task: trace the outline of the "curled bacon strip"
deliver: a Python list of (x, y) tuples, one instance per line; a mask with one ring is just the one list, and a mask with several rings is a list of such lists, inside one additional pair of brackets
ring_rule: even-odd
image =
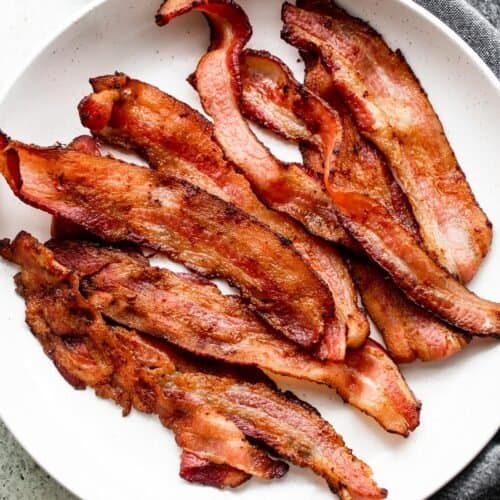
[(210, 49), (201, 59), (196, 70), (194, 82), (204, 108), (214, 121), (214, 134), (229, 159), (242, 170), (261, 199), (272, 208), (285, 213), (301, 222), (310, 232), (327, 240), (352, 244), (352, 240), (338, 222), (330, 200), (320, 180), (296, 165), (285, 165), (278, 161), (253, 133), (239, 111), (240, 88), (239, 63), (240, 52), (251, 36), (251, 29), (247, 16), (237, 4), (230, 0), (167, 0), (161, 7), (157, 16), (157, 23), (163, 25), (182, 14), (191, 10), (202, 11), (210, 19), (211, 37)]
[(313, 347), (333, 325), (334, 304), (327, 286), (300, 257), (287, 240), (232, 205), (203, 191), (191, 184), (148, 169), (128, 164), (109, 157), (100, 157), (58, 147), (43, 149), (11, 141), (0, 156), (0, 167), (14, 193), (24, 202), (75, 223), (108, 241), (126, 241), (135, 242), (166, 253), (171, 257), (206, 275), (223, 277), (237, 286), (252, 305), (271, 325), (296, 342), (307, 347)]
[[(416, 226), (403, 194), (377, 151), (359, 133), (349, 113), (332, 88), (331, 79), (323, 68), (320, 61), (309, 56), (306, 60), (306, 89), (297, 83), (282, 61), (267, 53), (245, 50), (240, 60), (242, 80), (242, 108), (246, 116), (289, 140), (300, 142), (306, 165), (311, 166), (320, 174), (324, 173), (326, 160), (331, 153), (331, 136), (336, 134), (335, 129), (329, 126), (331, 111), (325, 100), (334, 107), (342, 122), (343, 132), (342, 144), (336, 152), (335, 169), (329, 176), (329, 184), (339, 189), (368, 194), (386, 207), (390, 213), (415, 234)], [(398, 362), (410, 362), (419, 359), (427, 361), (448, 357), (460, 351), (467, 342), (467, 338), (452, 327), (415, 305), (379, 270), (374, 265), (356, 258), (350, 261), (365, 306), (383, 336), (392, 358)]]
[(173, 273), (169, 270), (149, 267), (141, 256), (81, 242), (53, 241), (48, 244), (57, 260), (83, 277), (83, 290), (90, 301), (103, 314), (117, 323), (164, 339), (193, 353), (240, 365), (252, 365), (279, 374), (328, 385), (336, 390), (345, 401), (376, 419), (388, 431), (406, 435), (418, 425), (420, 405), (409, 389), (398, 369), (380, 346), (371, 340), (357, 351), (348, 351), (343, 363), (321, 362), (294, 344), (277, 336), (253, 314), (245, 308), (238, 297), (222, 295), (216, 286), (201, 278)]
[(174, 431), (178, 443), (184, 450), (211, 462), (229, 464), (244, 472), (266, 478), (280, 477), (287, 469), (283, 463), (272, 459), (260, 449), (250, 444), (243, 435), (257, 439), (298, 465), (308, 467), (327, 480), (329, 486), (343, 498), (385, 498), (386, 491), (377, 487), (371, 476), (370, 468), (352, 455), (334, 429), (311, 407), (291, 394), (278, 392), (262, 375), (256, 374), (256, 381), (246, 382), (233, 370), (202, 363), (160, 342), (146, 339), (135, 332), (106, 325), (99, 314), (79, 293), (78, 277), (55, 260), (52, 253), (27, 234), (21, 234), (13, 243), (3, 242), (0, 251), (3, 256), (20, 264), (23, 269), (17, 280), (19, 289), (27, 302), (27, 318), (31, 328), (59, 369), (70, 380), (79, 381), (79, 387), (92, 386), (100, 396), (115, 400), (127, 412), (133, 407), (140, 411), (158, 414), (163, 424)]
[(361, 20), (353, 18), (329, 0), (303, 0), (298, 4), (310, 10), (301, 9), (287, 3), (283, 9), (284, 28), (281, 36), (291, 44), (301, 49), (317, 51), (330, 71), (334, 83), (353, 113), (362, 133), (372, 140), (385, 155), (396, 178), (407, 196), (418, 224), (423, 243), (433, 259), (455, 276), (466, 282), (472, 278), (491, 244), (491, 225), (477, 203), (445, 135), (443, 128), (424, 91), (400, 52), (393, 52), (378, 33)]
[[(245, 116), (289, 140), (311, 145), (322, 151), (322, 161), (328, 163), (327, 170), (332, 170), (329, 165), (334, 155), (338, 157), (344, 141), (343, 134), (339, 138), (339, 114), (332, 108), (297, 82), (289, 69), (281, 60), (267, 52), (245, 49), (240, 59), (241, 89), (241, 107)], [(314, 171), (322, 174), (325, 169), (322, 165), (312, 165)], [(336, 171), (338, 166), (335, 160)]]
[(406, 294), (409, 298), (419, 305), (431, 311), (449, 323), (473, 335), (486, 336), (491, 335), (500, 337), (500, 304), (481, 299), (468, 290), (434, 262), (425, 251), (419, 247), (411, 233), (396, 221), (382, 205), (367, 196), (355, 193), (336, 191), (331, 187), (330, 193), (343, 223), (366, 251), (382, 268), (386, 270), (393, 280)]
[(120, 74), (95, 78), (91, 80), (95, 93), (83, 99), (79, 106), (82, 123), (90, 129), (93, 135), (111, 144), (137, 152), (154, 168), (163, 173), (185, 179), (212, 194), (236, 206), (289, 239), (302, 257), (327, 284), (335, 301), (335, 313), (338, 325), (335, 332), (324, 338), (318, 350), (318, 357), (330, 359), (343, 359), (345, 353), (346, 335), (348, 348), (359, 348), (368, 337), (369, 329), (366, 317), (358, 306), (356, 293), (348, 270), (339, 252), (331, 246), (307, 233), (301, 226), (285, 215), (266, 208), (254, 194), (247, 180), (235, 171), (234, 166), (225, 160), (223, 151), (213, 139), (213, 126), (207, 119), (190, 107), (150, 85)]
[[(306, 66), (307, 83), (315, 87), (314, 92), (298, 83), (287, 66), (276, 57), (266, 52), (246, 49), (243, 53), (240, 61), (242, 88), (241, 106), (244, 113), (248, 118), (273, 131), (288, 140), (299, 142), (307, 152), (305, 156), (306, 165), (323, 177), (325, 172), (329, 172), (329, 183), (342, 190), (366, 193), (383, 203), (394, 215), (405, 221), (411, 221), (411, 215), (404, 203), (404, 196), (392, 177), (379, 153), (361, 137), (348, 111), (339, 99), (322, 87), (326, 85), (316, 81), (323, 75), (318, 75), (313, 61), (309, 60)], [(337, 143), (339, 118), (342, 126), (342, 141)], [(313, 148), (320, 156), (320, 160), (312, 159), (314, 152), (306, 148)], [(330, 159), (335, 156), (334, 166)], [(321, 98), (328, 98), (328, 103)]]

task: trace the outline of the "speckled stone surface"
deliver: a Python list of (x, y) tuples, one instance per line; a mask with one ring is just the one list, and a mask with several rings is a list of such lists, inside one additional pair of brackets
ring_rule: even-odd
[(74, 499), (75, 497), (69, 493), (42, 470), (20, 446), (4, 425), (0, 423), (0, 500), (65, 500)]
[[(76, 498), (47, 475), (29, 456), (19, 445), (2, 423), (0, 421), (0, 500), (72, 500)], [(500, 28), (500, 0), (469, 0), (470, 4), (479, 9), (495, 27)], [(485, 469), (480, 459), (494, 460), (498, 461), (498, 448), (490, 446), (470, 469), (479, 474)], [(436, 499), (460, 499), (455, 490), (446, 491)], [(420, 0), (419, 2), (432, 10), (432, 4), (440, 4), (442, 0)], [(477, 488), (480, 496), (474, 495), (460, 498), (464, 499), (493, 498), (481, 496), (481, 488)], [(459, 2), (462, 0), (444, 0), (447, 3)], [(500, 436), (497, 436), (497, 441), (500, 442)]]

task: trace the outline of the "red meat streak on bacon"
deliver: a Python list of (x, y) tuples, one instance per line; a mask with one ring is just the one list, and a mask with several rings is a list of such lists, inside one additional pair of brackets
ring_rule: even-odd
[(180, 476), (187, 481), (204, 485), (216, 487), (220, 489), (228, 487), (234, 488), (239, 486), (249, 480), (252, 477), (248, 474), (225, 464), (216, 464), (205, 459), (201, 459), (194, 454), (183, 451), (181, 457), (180, 472)]

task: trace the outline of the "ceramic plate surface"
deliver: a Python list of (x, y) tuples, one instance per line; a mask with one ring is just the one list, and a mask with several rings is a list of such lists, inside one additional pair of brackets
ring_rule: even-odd
[[(172, 435), (154, 418), (135, 413), (123, 420), (115, 404), (97, 399), (92, 391), (78, 392), (71, 389), (53, 367), (24, 323), (24, 303), (15, 293), (12, 278), (17, 269), (2, 261), (0, 265), (0, 415), (21, 443), (47, 471), (83, 499), (137, 499), (180, 498), (218, 500), (224, 498), (289, 500), (293, 498), (331, 499), (331, 495), (324, 482), (309, 472), (294, 467), (284, 479), (270, 483), (253, 480), (236, 492), (226, 492), (190, 485), (178, 477), (179, 452)], [(0, 127), (14, 138), (44, 145), (68, 141), (83, 132), (76, 110), (77, 101), (90, 92), (87, 78), (119, 70), (149, 82), (200, 109), (197, 95), (185, 81), (208, 45), (208, 25), (199, 13), (189, 14), (160, 29), (153, 22), (160, 0), (110, 0), (93, 4), (35, 57), (0, 103)], [(499, 424), (500, 400), (498, 391), (500, 345), (490, 341), (476, 342), (452, 360), (427, 365), (416, 364), (403, 369), (412, 389), (423, 402), (421, 425), (407, 440), (384, 432), (373, 421), (340, 402), (333, 391), (308, 384), (279, 379), (279, 383), (311, 402), (335, 426), (358, 456), (370, 464), (380, 485), (389, 489), (390, 498), (409, 500), (426, 498), (461, 470), (491, 438)], [(394, 47), (401, 48), (426, 89), (443, 122), (454, 149), (478, 199), (496, 228), (500, 228), (500, 184), (498, 120), (500, 113), (500, 91), (498, 81), (474, 53), (447, 28), (408, 0), (345, 0), (340, 2), (355, 14), (370, 21)], [(302, 70), (296, 50), (279, 40), (281, 0), (241, 0), (255, 30), (249, 46), (267, 49), (285, 60), (301, 80)], [(48, 238), (49, 217), (17, 201), (2, 180), (0, 187), (0, 237), (13, 237), (22, 228), (43, 239)], [(470, 287), (482, 296), (499, 302), (500, 239), (497, 234), (491, 252)], [(299, 159), (297, 150), (265, 135), (274, 152), (283, 159)]]

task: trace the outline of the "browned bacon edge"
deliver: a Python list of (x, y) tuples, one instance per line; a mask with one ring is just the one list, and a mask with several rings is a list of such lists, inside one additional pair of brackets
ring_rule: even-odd
[(286, 215), (266, 208), (254, 194), (248, 182), (224, 157), (224, 153), (213, 138), (213, 125), (194, 109), (152, 86), (121, 74), (93, 78), (91, 82), (95, 93), (84, 98), (78, 107), (82, 123), (89, 128), (94, 136), (109, 143), (138, 153), (154, 168), (163, 173), (180, 177), (221, 198), (253, 216), (290, 240), (302, 257), (327, 284), (334, 299), (337, 328), (324, 338), (318, 349), (318, 357), (331, 360), (343, 359), (345, 353), (346, 335), (348, 348), (358, 348), (363, 344), (370, 332), (365, 314), (358, 306), (358, 297), (348, 270), (338, 250), (307, 233), (303, 228)]
[(393, 52), (378, 33), (361, 20), (353, 18), (329, 0), (304, 0), (297, 3), (308, 11), (286, 3), (283, 9), (284, 26), (281, 37), (298, 48), (318, 52), (330, 71), (333, 82), (352, 111), (363, 134), (373, 141), (385, 155), (396, 178), (407, 196), (418, 224), (424, 246), (436, 262), (466, 283), (472, 278), (489, 248), (492, 236), (491, 225), (477, 203), (446, 137), (441, 123), (420, 84), (400, 52)]
[(358, 241), (365, 250), (391, 277), (398, 286), (409, 298), (422, 307), (427, 309), (451, 324), (474, 335), (500, 337), (500, 305), (480, 298), (471, 292), (435, 263), (424, 250), (420, 248), (410, 232), (396, 221), (381, 204), (365, 195), (349, 192), (335, 191), (334, 187), (328, 186), (331, 195), (343, 224)]
[[(274, 56), (262, 51), (245, 50), (240, 60), (242, 83), (242, 110), (246, 116), (283, 137), (301, 143), (306, 165), (314, 156), (314, 170), (322, 175), (325, 170), (325, 158), (332, 154), (330, 136), (336, 137), (336, 130), (329, 126), (331, 109), (326, 103), (330, 103), (337, 112), (343, 127), (342, 143), (336, 153), (335, 168), (329, 177), (329, 183), (337, 188), (368, 194), (383, 204), (395, 218), (415, 234), (416, 226), (404, 196), (378, 152), (360, 135), (349, 113), (332, 87), (331, 79), (319, 60), (304, 54), (306, 65), (306, 89), (298, 83), (284, 63)], [(409, 301), (383, 273), (367, 262), (363, 264), (359, 258), (353, 258), (351, 266), (365, 306), (383, 336), (391, 357), (398, 362), (410, 362), (419, 359), (427, 361), (442, 359), (458, 352), (468, 343), (466, 337), (453, 328)], [(327, 162), (326, 169), (332, 168)]]
[(127, 413), (133, 408), (145, 412), (158, 414), (163, 424), (173, 430), (180, 447), (203, 459), (232, 465), (243, 471), (266, 478), (280, 477), (286, 470), (285, 464), (272, 459), (261, 450), (247, 442), (243, 435), (259, 440), (296, 464), (309, 467), (326, 479), (329, 485), (343, 498), (385, 498), (386, 491), (378, 488), (372, 479), (370, 468), (353, 456), (337, 433), (313, 408), (290, 393), (282, 393), (266, 382), (265, 376), (256, 374), (256, 382), (245, 382), (234, 370), (194, 359), (166, 344), (140, 336), (134, 331), (107, 325), (96, 310), (80, 295), (78, 277), (55, 260), (53, 253), (26, 233), (21, 233), (12, 244), (4, 240), (0, 246), (0, 255), (21, 265), (23, 269), (16, 279), (19, 292), (26, 298), (28, 323), (48, 354), (68, 381), (80, 388), (93, 387), (98, 395), (116, 401)]
[(343, 362), (321, 362), (294, 344), (277, 336), (253, 314), (246, 309), (238, 297), (222, 295), (216, 286), (204, 279), (187, 275), (173, 273), (169, 270), (150, 267), (141, 255), (83, 242), (53, 241), (47, 243), (59, 262), (78, 273), (83, 278), (82, 287), (86, 297), (103, 314), (117, 323), (166, 340), (197, 355), (210, 357), (233, 364), (254, 366), (279, 374), (327, 385), (335, 389), (345, 401), (376, 419), (388, 431), (406, 435), (419, 424), (420, 403), (414, 397), (396, 366), (378, 344), (370, 339), (360, 350), (348, 351)]
[(148, 169), (125, 163), (109, 157), (100, 157), (58, 147), (45, 149), (10, 141), (0, 156), (0, 167), (14, 193), (24, 202), (82, 226), (103, 239), (114, 242), (123, 241), (138, 243), (166, 253), (172, 258), (206, 275), (223, 277), (238, 287), (256, 310), (275, 328), (303, 346), (313, 347), (333, 325), (334, 304), (327, 286), (300, 257), (287, 239), (273, 232), (269, 228), (230, 204), (209, 194), (189, 183)]
[(193, 81), (200, 96), (204, 110), (214, 119), (214, 134), (226, 155), (246, 176), (261, 199), (272, 208), (288, 214), (303, 224), (310, 232), (327, 240), (349, 244), (352, 240), (338, 223), (331, 202), (320, 180), (293, 163), (286, 166), (277, 160), (270, 152), (255, 136), (239, 111), (240, 88), (239, 59), (241, 51), (251, 35), (251, 29), (247, 16), (239, 6), (231, 1), (195, 1), (191, 0), (175, 1), (169, 0), (162, 5), (157, 16), (157, 23), (161, 25), (166, 24), (176, 17), (190, 10), (199, 10), (209, 18), (211, 30), (211, 44), (209, 50), (200, 60)]
[(190, 482), (215, 487), (221, 489), (228, 487), (233, 488), (240, 486), (251, 478), (251, 475), (225, 464), (216, 464), (205, 459), (202, 459), (191, 453), (183, 451), (181, 455), (180, 472), (180, 476), (184, 479)]

